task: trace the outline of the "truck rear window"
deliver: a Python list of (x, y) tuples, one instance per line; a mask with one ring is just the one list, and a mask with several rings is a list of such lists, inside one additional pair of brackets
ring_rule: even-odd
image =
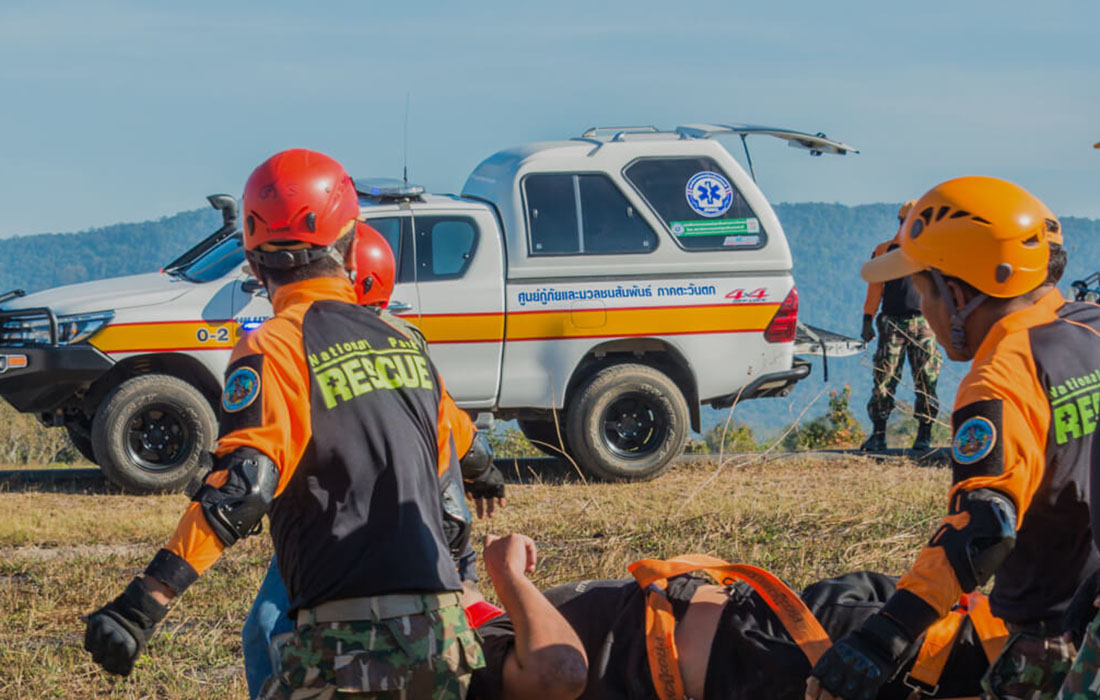
[(534, 256), (561, 255), (592, 255), (646, 253), (656, 249), (657, 236), (610, 179), (600, 174), (543, 173), (528, 175), (523, 182), (529, 233), (529, 255)]
[(657, 214), (681, 247), (690, 251), (751, 250), (763, 247), (767, 239), (759, 220), (730, 178), (713, 159), (705, 157), (681, 157), (677, 158), (648, 158), (635, 161), (624, 170), (624, 175)]

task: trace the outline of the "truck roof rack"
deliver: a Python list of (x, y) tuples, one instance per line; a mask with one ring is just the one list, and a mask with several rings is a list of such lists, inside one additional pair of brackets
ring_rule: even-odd
[(396, 178), (355, 178), (353, 182), (356, 190), (359, 194), (380, 201), (401, 201), (420, 200), (426, 189), (421, 185), (411, 184)]

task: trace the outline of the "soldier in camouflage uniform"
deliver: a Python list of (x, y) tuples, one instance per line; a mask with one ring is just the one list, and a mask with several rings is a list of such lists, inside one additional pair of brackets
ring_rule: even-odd
[(1024, 700), (1053, 700), (1056, 696), (1056, 690), (1067, 676), (1076, 652), (1073, 642), (1062, 637), (1016, 632), (1009, 637), (1004, 649), (982, 680), (983, 697), (999, 700), (1011, 700), (1017, 698)]
[[(875, 451), (886, 449), (886, 425), (895, 403), (895, 395), (905, 360), (908, 355), (916, 395), (915, 414), (918, 419), (918, 433), (911, 448), (918, 450), (928, 449), (931, 441), (931, 428), (939, 410), (936, 388), (942, 361), (934, 335), (920, 311), (920, 301), (909, 277), (884, 283), (869, 283), (864, 309), (862, 339), (869, 343), (875, 336), (876, 325), (879, 339), (873, 362), (873, 390), (867, 409), (873, 425), (872, 434), (862, 446), (862, 450)], [(896, 238), (876, 246), (872, 259), (899, 247)], [(899, 211), (899, 222), (904, 220), (913, 203), (908, 201)], [(881, 304), (881, 313), (875, 318)]]
[(1087, 628), (1082, 646), (1067, 675), (1055, 700), (1095, 700), (1100, 697), (1100, 618), (1094, 620)]

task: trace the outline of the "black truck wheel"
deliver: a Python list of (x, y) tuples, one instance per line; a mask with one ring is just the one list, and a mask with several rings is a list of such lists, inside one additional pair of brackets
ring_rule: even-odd
[(99, 465), (110, 482), (128, 491), (139, 493), (174, 491), (184, 488), (204, 463), (203, 455), (211, 447), (216, 436), (216, 419), (212, 409), (198, 389), (175, 377), (161, 374), (147, 374), (127, 380), (108, 393), (96, 412), (92, 430), (92, 443)]
[(581, 467), (596, 477), (608, 480), (648, 480), (660, 475), (682, 451), (688, 436), (689, 424), (688, 407), (681, 391), (667, 375), (652, 367), (636, 364), (625, 364), (604, 368), (585, 381), (571, 398), (567, 418), (567, 431), (573, 456)]
[[(559, 423), (557, 427), (553, 420), (528, 419), (519, 419), (517, 423), (521, 431), (536, 449), (552, 457), (561, 457), (564, 452), (561, 445), (568, 446), (564, 419), (559, 415)], [(558, 432), (560, 426), (560, 439)]]

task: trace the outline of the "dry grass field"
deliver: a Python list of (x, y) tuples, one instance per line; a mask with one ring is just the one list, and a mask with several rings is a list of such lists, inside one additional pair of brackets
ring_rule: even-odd
[[(577, 479), (515, 473), (524, 483), (510, 486), (508, 507), (492, 521), (478, 523), (476, 533), (522, 531), (532, 536), (542, 548), (537, 583), (544, 587), (571, 580), (625, 577), (627, 564), (636, 558), (701, 552), (766, 567), (796, 587), (827, 576), (864, 568), (898, 573), (931, 532), (943, 509), (949, 471), (902, 464), (881, 464), (862, 458), (824, 461), (795, 456), (757, 455), (719, 466), (714, 463), (680, 467), (657, 481), (641, 484), (586, 484)], [(82, 648), (83, 624), (79, 618), (118, 593), (168, 538), (186, 501), (183, 496), (127, 496), (110, 492), (0, 485), (0, 698), (162, 698), (207, 700), (246, 697), (238, 631), (264, 572), (271, 547), (265, 535), (238, 544), (173, 608), (131, 678), (114, 679), (99, 671)]]

